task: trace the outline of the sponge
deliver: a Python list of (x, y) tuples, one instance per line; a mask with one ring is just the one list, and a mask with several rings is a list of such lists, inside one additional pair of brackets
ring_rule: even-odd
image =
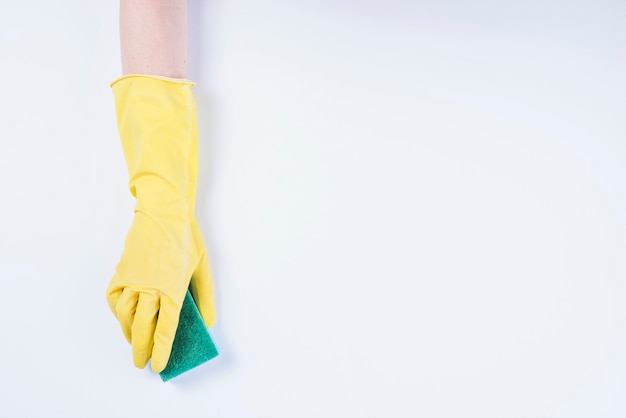
[(169, 360), (165, 368), (160, 374), (161, 379), (165, 382), (178, 376), (216, 357), (218, 352), (189, 291), (187, 291), (180, 313), (179, 322), (173, 343)]

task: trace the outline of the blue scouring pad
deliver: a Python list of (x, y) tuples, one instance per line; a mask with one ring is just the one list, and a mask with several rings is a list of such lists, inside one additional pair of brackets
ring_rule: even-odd
[(179, 321), (169, 360), (165, 368), (160, 374), (161, 379), (165, 382), (214, 358), (218, 355), (218, 352), (189, 291), (187, 291), (180, 314)]

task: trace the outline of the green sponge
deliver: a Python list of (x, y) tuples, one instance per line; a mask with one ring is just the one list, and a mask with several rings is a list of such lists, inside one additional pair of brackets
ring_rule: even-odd
[(214, 358), (218, 355), (218, 352), (189, 291), (187, 291), (180, 314), (179, 321), (169, 360), (164, 370), (160, 373), (161, 379), (165, 382)]

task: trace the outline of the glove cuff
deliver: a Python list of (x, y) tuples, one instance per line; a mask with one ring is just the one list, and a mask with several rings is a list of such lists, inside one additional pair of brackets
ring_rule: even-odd
[(195, 87), (196, 83), (192, 81), (187, 79), (167, 77), (166, 76), (143, 74), (128, 74), (120, 77), (116, 79), (109, 84), (112, 89), (114, 85), (120, 81), (129, 78), (134, 78), (138, 77), (143, 78), (149, 78), (161, 80), (170, 82), (175, 83), (185, 84), (189, 84)]
[(137, 200), (136, 210), (140, 210), (154, 216), (194, 217), (197, 175), (197, 128), (196, 107), (192, 89), (194, 83), (189, 80), (150, 75), (132, 74), (118, 78), (111, 85), (115, 100), (118, 128), (129, 175), (129, 188), (132, 194)]

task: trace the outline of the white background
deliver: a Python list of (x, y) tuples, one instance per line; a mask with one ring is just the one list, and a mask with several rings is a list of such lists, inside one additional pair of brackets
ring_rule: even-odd
[(219, 316), (212, 332), (222, 356), (166, 385), (151, 371), (134, 369), (130, 349), (107, 306), (104, 292), (119, 258), (134, 202), (127, 188), (127, 174), (116, 129), (110, 82), (121, 75), (116, 1), (37, 1), (5, 3), (0, 14), (1, 87), (0, 156), (0, 417), (495, 417), (626, 417), (626, 187), (626, 3), (614, 0), (578, 1), (553, 0), (501, 1), (211, 0), (190, 2), (190, 78), (195, 81), (200, 123), (200, 176), (197, 213), (211, 254)]

